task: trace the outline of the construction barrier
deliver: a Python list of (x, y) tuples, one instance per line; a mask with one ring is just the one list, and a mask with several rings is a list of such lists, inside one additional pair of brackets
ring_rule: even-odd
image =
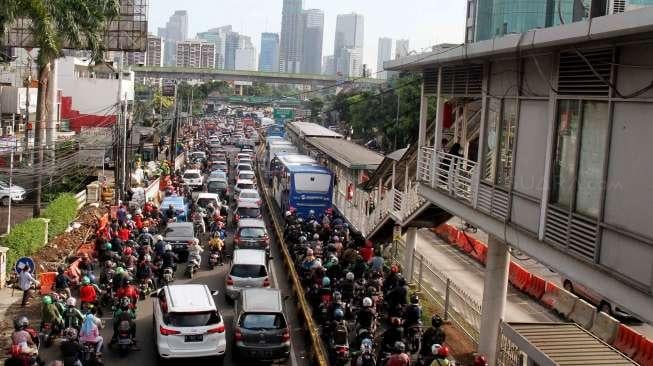
[(57, 272), (45, 272), (38, 275), (38, 280), (40, 284), (39, 291), (41, 295), (49, 294), (53, 290), (54, 286), (56, 280)]
[(564, 289), (558, 288), (558, 298), (556, 302), (553, 307), (553, 310), (567, 319), (572, 311), (576, 302), (579, 298), (575, 295)]
[(95, 255), (95, 243), (93, 242), (89, 242), (81, 245), (80, 246), (77, 250), (76, 255), (81, 256), (82, 254), (86, 254), (90, 257), (93, 258)]
[(575, 304), (569, 316), (570, 319), (587, 330), (591, 329), (594, 321), (594, 317), (596, 313), (596, 308), (584, 300), (578, 299)]
[(543, 296), (545, 292), (546, 282), (542, 277), (536, 275), (532, 275), (529, 284), (526, 286), (525, 291), (528, 295), (537, 300), (540, 300)]
[(636, 355), (639, 350), (641, 343), (644, 338), (641, 334), (626, 326), (622, 324), (620, 324), (615, 341), (612, 345), (621, 352), (628, 356), (632, 358)]
[(559, 294), (560, 288), (552, 282), (546, 282), (544, 293), (540, 300), (542, 304), (550, 309), (553, 309), (557, 303), (559, 299)]
[(611, 316), (603, 312), (598, 312), (595, 317), (594, 322), (590, 330), (591, 333), (597, 336), (605, 342), (609, 344), (612, 344), (616, 338), (619, 325), (619, 321)]
[(486, 244), (478, 240), (474, 239), (472, 239), (473, 249), (472, 253), (471, 253), (474, 258), (478, 260), (481, 264), (485, 265), (487, 260), (487, 252), (488, 248)]
[(640, 341), (640, 346), (638, 347), (638, 351), (634, 358), (634, 360), (642, 366), (653, 366), (653, 341), (645, 338)]
[(531, 274), (518, 264), (514, 262), (510, 262), (509, 273), (509, 281), (512, 285), (518, 289), (523, 291), (530, 282)]

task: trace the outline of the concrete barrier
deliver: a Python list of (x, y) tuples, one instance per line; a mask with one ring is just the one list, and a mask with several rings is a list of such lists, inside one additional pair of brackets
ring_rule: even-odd
[(563, 289), (559, 288), (558, 291), (558, 296), (557, 300), (553, 306), (553, 309), (559, 314), (568, 319), (570, 314), (572, 311), (576, 302), (580, 299), (575, 295)]
[(527, 287), (530, 281), (531, 276), (530, 272), (526, 271), (523, 267), (518, 264), (511, 261), (509, 269), (509, 281), (513, 286), (522, 291)]
[(607, 314), (603, 312), (598, 312), (595, 317), (594, 322), (590, 330), (591, 333), (597, 336), (608, 344), (612, 344), (616, 338), (618, 329), (620, 324), (618, 320)]
[(544, 305), (550, 309), (554, 309), (555, 306), (559, 300), (559, 294), (560, 288), (552, 282), (547, 282), (545, 286), (545, 290), (540, 302)]
[(570, 319), (587, 330), (590, 330), (592, 326), (594, 321), (594, 317), (596, 313), (596, 308), (584, 300), (578, 299), (575, 304), (569, 316)]

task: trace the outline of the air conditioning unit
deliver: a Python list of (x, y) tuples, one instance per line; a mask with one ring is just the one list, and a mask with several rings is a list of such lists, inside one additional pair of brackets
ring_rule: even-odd
[(635, 4), (630, 0), (608, 0), (608, 14), (618, 14), (627, 11), (635, 10), (641, 8), (650, 6), (652, 5)]
[(3, 136), (12, 136), (14, 133), (13, 126), (4, 126), (3, 129)]

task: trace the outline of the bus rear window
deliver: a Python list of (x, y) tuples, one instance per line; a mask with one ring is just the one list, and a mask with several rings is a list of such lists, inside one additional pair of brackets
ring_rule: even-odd
[(300, 193), (305, 192), (315, 192), (324, 193), (328, 192), (331, 184), (331, 176), (328, 174), (300, 173), (294, 174), (295, 180), (295, 190)]

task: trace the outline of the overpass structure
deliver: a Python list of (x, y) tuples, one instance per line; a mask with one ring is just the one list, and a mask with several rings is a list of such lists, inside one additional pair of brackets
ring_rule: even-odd
[(215, 97), (209, 97), (208, 100), (211, 101), (225, 102), (231, 104), (256, 105), (273, 105), (293, 107), (298, 107), (302, 105), (302, 100), (300, 99), (289, 97), (279, 97), (253, 96), (219, 96)]
[(385, 83), (385, 80), (369, 78), (341, 78), (331, 75), (288, 73), (276, 73), (272, 72), (219, 70), (211, 68), (196, 68), (162, 67), (136, 66), (132, 68), (137, 78), (141, 77), (148, 78), (159, 78), (175, 80), (197, 80), (208, 81), (212, 80), (225, 81), (238, 81), (289, 84), (309, 85), (313, 87), (342, 86), (354, 84), (363, 85), (379, 85)]

